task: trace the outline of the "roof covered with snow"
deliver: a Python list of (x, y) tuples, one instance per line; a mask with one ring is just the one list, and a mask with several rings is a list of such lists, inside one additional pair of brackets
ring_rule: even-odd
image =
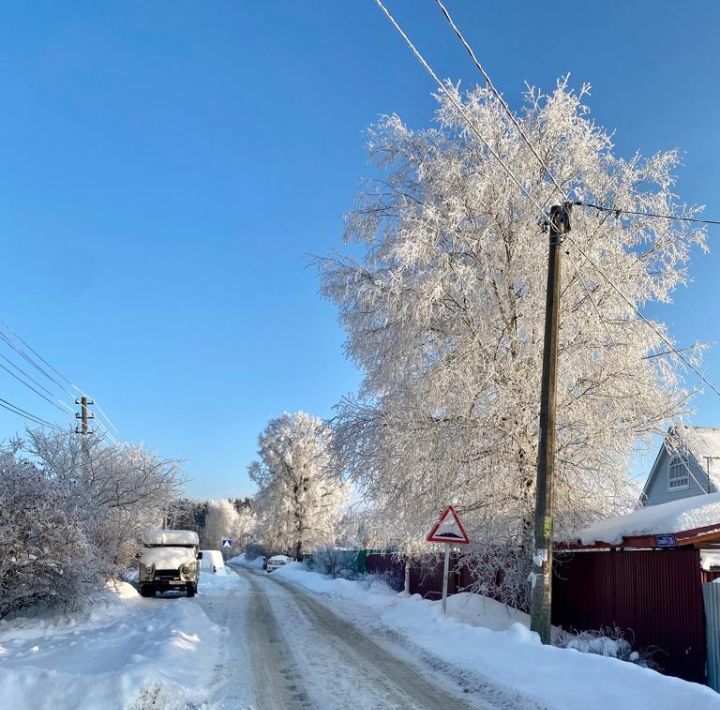
[(684, 427), (679, 427), (673, 430), (676, 435), (681, 438), (688, 450), (701, 465), (705, 466), (706, 458), (711, 458), (720, 457), (720, 428), (714, 427), (703, 427), (688, 426)]
[(717, 525), (720, 538), (720, 493), (712, 493), (682, 499), (662, 504), (646, 507), (625, 515), (604, 520), (571, 535), (572, 542), (581, 542), (584, 546), (604, 543), (610, 545), (620, 545), (624, 538), (670, 534), (677, 534)]
[(145, 544), (150, 545), (199, 545), (199, 537), (197, 532), (185, 530), (174, 530), (152, 529), (143, 533), (142, 539)]

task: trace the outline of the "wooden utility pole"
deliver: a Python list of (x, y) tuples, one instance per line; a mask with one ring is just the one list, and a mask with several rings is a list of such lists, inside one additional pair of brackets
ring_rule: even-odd
[(553, 479), (555, 458), (556, 376), (558, 341), (558, 314), (561, 286), (561, 273), (560, 269), (561, 247), (565, 234), (570, 231), (570, 215), (572, 203), (567, 202), (551, 207), (549, 218), (549, 248), (542, 378), (536, 493), (536, 506), (531, 598), (531, 629), (539, 634), (542, 642), (549, 645), (551, 638), (553, 506)]
[(82, 435), (83, 466), (84, 472), (87, 475), (89, 471), (89, 460), (90, 456), (88, 435), (93, 433), (89, 428), (89, 419), (94, 419), (94, 414), (88, 410), (88, 406), (94, 404), (94, 400), (88, 399), (87, 395), (82, 395), (81, 398), (75, 400), (75, 403), (80, 405), (81, 411), (74, 416), (81, 421), (81, 426), (74, 431)]

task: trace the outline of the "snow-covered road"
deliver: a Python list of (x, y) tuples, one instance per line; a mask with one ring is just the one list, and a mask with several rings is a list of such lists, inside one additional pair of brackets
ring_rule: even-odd
[[(260, 710), (277, 710), (281, 708), (358, 708), (447, 709), (499, 707), (473, 695), (465, 693), (457, 681), (415, 658), (414, 663), (405, 649), (388, 647), (388, 638), (381, 646), (304, 592), (271, 576), (238, 570), (249, 586), (246, 647), (252, 650), (251, 664), (254, 695), (253, 705)], [(221, 701), (221, 707), (238, 707), (233, 705)]]
[(240, 567), (202, 576), (198, 597), (189, 599), (173, 594), (145, 600), (127, 583), (114, 584), (83, 608), (65, 613), (42, 613), (0, 621), (0, 708), (19, 710), (241, 710), (429, 709), (570, 710), (583, 706), (589, 710), (653, 708), (660, 710), (720, 708), (720, 697), (709, 689), (610, 658), (540, 645), (521, 622), (496, 602), (466, 594), (450, 598), (446, 617), (436, 602), (400, 595), (375, 578), (353, 581), (324, 577), (295, 562), (270, 575)]

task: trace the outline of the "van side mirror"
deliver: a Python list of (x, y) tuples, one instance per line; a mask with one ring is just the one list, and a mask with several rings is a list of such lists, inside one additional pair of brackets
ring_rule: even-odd
[(198, 551), (197, 556), (196, 556), (198, 560), (201, 560), (203, 557), (203, 553), (202, 551)]

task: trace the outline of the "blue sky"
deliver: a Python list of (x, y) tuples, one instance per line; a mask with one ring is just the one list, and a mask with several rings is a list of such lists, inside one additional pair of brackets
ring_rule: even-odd
[[(432, 86), (371, 0), (290, 2), (39, 2), (0, 2), (0, 225), (5, 263), (0, 281), (0, 316), (72, 381), (96, 395), (126, 440), (144, 442), (165, 456), (185, 459), (191, 495), (202, 496), (251, 494), (246, 468), (255, 453), (257, 435), (271, 416), (299, 408), (327, 417), (340, 397), (356, 388), (360, 377), (342, 355), (343, 336), (332, 307), (321, 300), (308, 256), (339, 248), (342, 223), (360, 179), (369, 174), (362, 131), (381, 114), (396, 112), (412, 126), (428, 126), (433, 112)], [(570, 72), (576, 86), (587, 80), (594, 88), (589, 102), (596, 120), (613, 131), (619, 154), (677, 148), (684, 153), (677, 191), (688, 202), (706, 204), (708, 217), (720, 215), (719, 6), (699, 0), (687, 2), (536, 3), (447, 1), (450, 10), (512, 106), (518, 105), (525, 81), (550, 90), (559, 75)], [(717, 338), (719, 249), (706, 256), (697, 255), (690, 267), (693, 283), (677, 293), (673, 304), (648, 311), (667, 320), (680, 344)], [(389, 6), (441, 75), (472, 84), (479, 78), (431, 0), (388, 0)], [(0, 395), (44, 417), (62, 422), (61, 414), (0, 371)], [(709, 392), (696, 399), (696, 424), (720, 425), (720, 398)], [(715, 346), (704, 360), (708, 378), (720, 383), (720, 346)], [(22, 427), (22, 420), (1, 413), (0, 435), (6, 437)], [(711, 249), (720, 239), (717, 228), (709, 233)]]

